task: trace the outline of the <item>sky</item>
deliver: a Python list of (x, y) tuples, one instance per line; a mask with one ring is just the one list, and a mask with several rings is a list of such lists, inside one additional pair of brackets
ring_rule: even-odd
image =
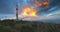
[[(30, 0), (0, 0), (0, 18), (4, 18), (9, 17), (10, 18), (11, 17), (15, 17), (16, 7), (16, 3), (18, 3), (18, 8), (20, 10), (18, 10), (20, 14), (22, 10), (21, 10), (23, 6), (30, 4), (31, 7), (34, 2), (35, 1)], [(38, 13), (36, 14), (42, 18), (47, 16), (54, 16), (52, 18), (54, 19), (54, 17), (57, 17), (59, 20), (60, 12), (60, 0), (49, 0), (49, 4), (48, 8), (40, 7), (38, 6), (37, 8), (36, 6)], [(42, 0), (37, 0), (40, 1)], [(50, 18), (52, 17), (50, 17), (48, 17)], [(42, 16), (44, 17), (41, 17)], [(30, 16), (30, 18), (31, 18), (31, 17)], [(40, 19), (40, 18), (39, 17), (39, 19)]]

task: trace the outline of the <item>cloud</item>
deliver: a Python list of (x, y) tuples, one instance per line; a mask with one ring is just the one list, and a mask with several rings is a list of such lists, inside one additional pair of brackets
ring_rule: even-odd
[(15, 9), (13, 8), (15, 8), (15, 4), (16, 0), (0, 0), (0, 14), (13, 14)]
[[(0, 14), (11, 14), (15, 12), (15, 10), (16, 6), (15, 6), (17, 1), (18, 1), (19, 7), (21, 7), (22, 7), (27, 4), (33, 5), (30, 3), (34, 3), (33, 4), (35, 3), (31, 0), (0, 0)], [(56, 10), (51, 8), (58, 6), (57, 8), (60, 7), (60, 1), (59, 3), (60, 0), (49, 0), (50, 3), (48, 8), (43, 8), (39, 7), (39, 9), (37, 6), (38, 12), (38, 14), (43, 13), (41, 14), (46, 13), (50, 13), (48, 12), (47, 11), (51, 10), (49, 9)], [(20, 10), (18, 11), (21, 11), (21, 8), (18, 9)]]
[[(52, 0), (48, 1), (51, 3), (49, 4), (48, 8), (40, 7), (36, 7), (38, 11), (37, 15), (40, 16), (35, 18), (30, 16), (26, 18), (23, 18), (27, 20), (28, 19), (29, 20), (30, 19), (35, 20), (33, 19), (38, 20), (42, 19), (40, 20), (47, 19), (53, 19), (57, 17), (58, 19), (59, 17), (60, 16), (55, 16), (56, 15), (60, 15), (59, 11), (60, 12), (59, 8), (60, 10), (60, 0)], [(8, 18), (13, 18), (11, 17), (10, 17), (10, 13), (13, 17), (13, 14), (15, 16), (14, 12), (15, 14), (16, 9), (15, 11), (16, 6), (16, 2), (18, 2), (18, 7), (19, 5), (18, 9), (19, 7), (19, 13), (21, 13), (22, 9), (22, 7), (26, 5), (27, 4), (33, 5), (30, 3), (33, 3), (33, 0), (32, 2), (28, 0), (18, 0), (20, 1), (16, 0), (0, 0), (0, 16), (8, 15)], [(53, 16), (51, 16), (52, 14)], [(49, 17), (46, 17), (47, 16)], [(15, 18), (16, 17), (14, 17), (14, 18)]]

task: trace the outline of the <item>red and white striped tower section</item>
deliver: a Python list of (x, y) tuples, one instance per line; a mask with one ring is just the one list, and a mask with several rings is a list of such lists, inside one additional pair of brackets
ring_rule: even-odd
[(16, 21), (18, 21), (18, 4), (16, 4)]

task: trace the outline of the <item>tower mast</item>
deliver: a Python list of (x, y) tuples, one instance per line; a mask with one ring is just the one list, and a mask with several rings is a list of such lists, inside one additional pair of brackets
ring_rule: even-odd
[(18, 4), (16, 4), (16, 21), (18, 21)]

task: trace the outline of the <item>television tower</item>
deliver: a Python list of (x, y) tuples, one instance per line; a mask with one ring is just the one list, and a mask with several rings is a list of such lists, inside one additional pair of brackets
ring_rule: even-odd
[(18, 21), (18, 4), (16, 4), (16, 21)]

